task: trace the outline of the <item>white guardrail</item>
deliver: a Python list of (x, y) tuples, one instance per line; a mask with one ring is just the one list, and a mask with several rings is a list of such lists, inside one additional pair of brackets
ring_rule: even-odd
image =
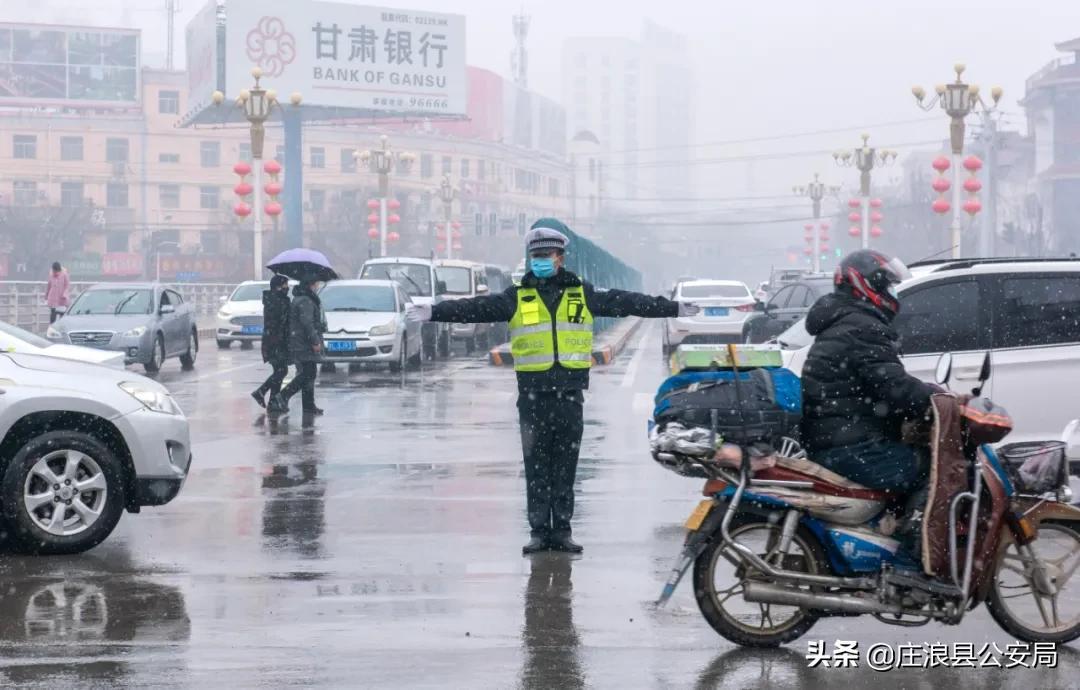
[[(38, 334), (43, 334), (49, 324), (49, 309), (45, 302), (45, 292), (47, 284), (45, 281), (0, 281), (0, 320)], [(204, 321), (215, 314), (220, 306), (220, 297), (229, 295), (237, 285), (233, 283), (176, 283), (167, 285), (181, 294), (184, 300), (193, 304), (196, 314)], [(71, 303), (82, 291), (100, 282), (72, 282), (70, 292)]]

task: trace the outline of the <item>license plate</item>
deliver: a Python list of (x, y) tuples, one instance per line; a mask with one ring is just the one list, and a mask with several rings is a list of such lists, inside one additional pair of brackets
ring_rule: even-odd
[(713, 505), (713, 500), (702, 500), (696, 507), (687, 519), (685, 523), (686, 530), (694, 531), (698, 530), (709, 513)]
[(355, 341), (337, 340), (339, 341), (328, 341), (327, 346), (328, 351), (335, 352), (351, 352), (356, 350), (356, 345)]
[(706, 307), (704, 311), (706, 316), (715, 316), (720, 317), (729, 315), (729, 308), (725, 307)]
[(263, 326), (259, 325), (246, 325), (242, 327), (241, 334), (254, 335), (261, 335), (263, 332)]

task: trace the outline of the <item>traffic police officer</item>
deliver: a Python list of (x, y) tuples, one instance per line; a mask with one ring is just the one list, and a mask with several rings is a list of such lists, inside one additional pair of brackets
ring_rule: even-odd
[(583, 548), (571, 538), (571, 522), (574, 506), (574, 484), (583, 429), (583, 391), (588, 388), (593, 344), (593, 323), (595, 317), (627, 317), (663, 318), (697, 314), (697, 306), (627, 291), (596, 289), (563, 267), (568, 240), (566, 225), (551, 217), (536, 221), (525, 239), (530, 268), (518, 286), (512, 286), (503, 293), (408, 307), (410, 320), (467, 323), (509, 322), (512, 354), (518, 382), (518, 409), (527, 487), (527, 509), (532, 538), (523, 548), (524, 555), (549, 549), (577, 553)]

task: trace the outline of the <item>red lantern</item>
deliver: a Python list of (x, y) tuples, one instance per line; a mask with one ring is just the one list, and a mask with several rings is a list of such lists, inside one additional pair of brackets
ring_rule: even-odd
[(283, 210), (281, 204), (275, 202), (271, 202), (265, 205), (264, 210), (267, 215), (273, 217), (277, 216), (281, 214)]
[(367, 234), (370, 239), (377, 239), (379, 236), (379, 232), (378, 228), (374, 227), (369, 227)]
[(963, 204), (962, 209), (970, 215), (974, 216), (976, 214), (981, 211), (981, 203), (976, 199), (971, 199)]
[(436, 234), (436, 238), (439, 240), (446, 240), (447, 236), (446, 232), (442, 230), (438, 230)]
[(849, 215), (848, 218), (850, 222), (854, 223), (858, 223), (861, 219), (861, 215), (857, 212), (852, 211)]
[(820, 252), (824, 253), (828, 252), (830, 248), (828, 244), (823, 242), (820, 247)]
[(861, 229), (856, 226), (851, 226), (848, 232), (849, 236), (854, 237), (859, 237), (861, 234)]
[(387, 219), (388, 223), (392, 224), (396, 224), (400, 222), (400, 216), (397, 214), (390, 214)]
[(379, 201), (375, 199), (370, 199), (366, 205), (369, 210), (374, 210), (379, 208)]
[(943, 198), (939, 198), (932, 203), (932, 210), (940, 214), (944, 214), (950, 212), (951, 206), (949, 202)]
[(438, 253), (442, 253), (445, 252), (446, 246), (444, 243), (439, 243), (436, 245), (436, 249)]
[(400, 208), (401, 204), (396, 198), (393, 198), (387, 201), (388, 209), (395, 210)]
[(976, 193), (981, 190), (982, 186), (981, 182), (975, 177), (971, 177), (964, 181), (963, 187), (966, 191), (972, 193)]
[(932, 167), (940, 173), (944, 173), (944, 171), (948, 170), (951, 164), (948, 158), (944, 156), (938, 156), (932, 163)]
[(804, 225), (804, 230), (808, 232), (808, 233), (812, 233), (814, 226), (815, 225), (807, 223), (809, 224)]
[(808, 246), (808, 247), (804, 248), (803, 253), (807, 256), (812, 256), (813, 254), (813, 248)]
[(983, 165), (982, 161), (976, 156), (973, 155), (966, 158), (963, 162), (963, 167), (970, 172), (977, 172)]
[(439, 230), (444, 230), (445, 228), (445, 224), (441, 222), (437, 222), (435, 227)]
[(856, 209), (861, 206), (861, 201), (858, 199), (851, 199), (848, 203), (849, 208)]
[(242, 161), (237, 163), (233, 167), (233, 172), (240, 176), (245, 176), (251, 173), (252, 168), (250, 164)]
[(823, 222), (820, 224), (820, 228), (822, 231), (826, 231), (830, 229), (830, 224), (826, 222)]
[(263, 167), (265, 172), (271, 175), (275, 175), (281, 172), (282, 166), (275, 160), (272, 159), (265, 162)]
[(809, 227), (805, 229), (804, 233), (805, 239), (810, 240), (813, 236), (813, 231), (812, 227)]
[(245, 182), (241, 182), (234, 187), (234, 191), (236, 195), (241, 197), (249, 195), (253, 192), (253, 186)]
[(870, 200), (869, 205), (873, 208), (881, 208), (883, 204), (882, 200), (877, 198)]
[(827, 241), (829, 238), (829, 234), (827, 230), (822, 230), (820, 233), (820, 239), (823, 241)]
[(882, 236), (883, 232), (881, 228), (877, 226), (873, 226), (870, 231), (871, 237), (878, 238)]
[(387, 234), (387, 241), (392, 243), (397, 242), (400, 238), (399, 233), (392, 231)]
[(951, 188), (951, 183), (946, 177), (939, 177), (934, 179), (931, 185), (933, 190), (939, 193), (943, 193), (947, 191)]
[(884, 215), (877, 211), (871, 212), (870, 218), (872, 222), (877, 223), (884, 219)]
[(377, 213), (372, 213), (367, 216), (367, 222), (370, 224), (375, 224), (379, 222), (379, 217)]
[(452, 233), (452, 238), (455, 240), (461, 239), (462, 235), (462, 233), (458, 230), (454, 230)]
[[(458, 230), (462, 227), (461, 223), (457, 221), (452, 221), (451, 226), (454, 230)], [(458, 233), (458, 236), (460, 236), (460, 233)]]
[(275, 196), (279, 195), (282, 191), (282, 184), (275, 182), (270, 182), (264, 185), (264, 189), (267, 195), (271, 196)]
[(233, 208), (235, 215), (244, 218), (251, 214), (252, 210), (250, 206), (243, 202), (238, 202)]

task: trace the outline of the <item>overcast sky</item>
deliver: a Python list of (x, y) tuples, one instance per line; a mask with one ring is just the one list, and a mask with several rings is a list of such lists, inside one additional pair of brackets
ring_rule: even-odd
[[(561, 44), (565, 37), (586, 35), (637, 36), (645, 18), (686, 34), (695, 56), (697, 123), (695, 156), (707, 158), (795, 152), (855, 145), (864, 126), (879, 144), (888, 145), (946, 138), (947, 122), (943, 114), (922, 115), (908, 92), (912, 84), (932, 85), (950, 79), (953, 62), (966, 61), (970, 80), (984, 86), (1003, 85), (1008, 125), (1024, 126), (1020, 100), (1026, 77), (1057, 56), (1053, 43), (1080, 36), (1080, 3), (1075, 0), (1040, 0), (1036, 3), (971, 0), (912, 1), (840, 0), (750, 2), (671, 0), (664, 2), (633, 0), (548, 0), (523, 3), (533, 22), (529, 39), (531, 86), (561, 101)], [(7, 20), (52, 21), (79, 19), (106, 25), (136, 25), (144, 30), (144, 46), (164, 45), (165, 0), (94, 0), (91, 12), (78, 0), (3, 0), (0, 18)], [(509, 0), (385, 0), (383, 6), (463, 13), (467, 18), (469, 63), (507, 74), (512, 43), (511, 18), (519, 5)], [(749, 164), (742, 162), (698, 166), (700, 185), (744, 186), (749, 175), (757, 192), (786, 189), (818, 169), (833, 181), (853, 184), (854, 173), (837, 171), (828, 156), (808, 156)], [(851, 127), (851, 132), (731, 146), (705, 146), (708, 142)], [(182, 0), (177, 35), (178, 49), (182, 51), (182, 27), (204, 4), (195, 0)], [(925, 122), (887, 127), (879, 125), (923, 117)]]

